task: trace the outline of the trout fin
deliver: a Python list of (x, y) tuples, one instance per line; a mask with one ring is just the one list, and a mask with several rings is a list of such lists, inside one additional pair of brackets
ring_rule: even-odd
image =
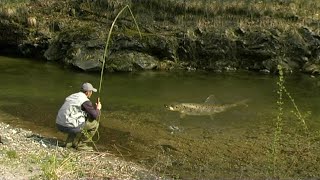
[(213, 95), (211, 95), (207, 97), (204, 103), (207, 104), (217, 104), (218, 102), (215, 96)]

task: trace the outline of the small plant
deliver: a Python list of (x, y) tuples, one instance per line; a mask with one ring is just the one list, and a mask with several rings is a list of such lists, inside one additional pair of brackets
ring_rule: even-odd
[(14, 150), (8, 150), (6, 153), (7, 156), (11, 159), (16, 159), (18, 156), (16, 151)]
[(54, 156), (49, 156), (42, 165), (42, 169), (44, 173), (44, 176), (48, 179), (58, 179), (58, 176), (56, 172), (56, 166), (57, 162), (56, 161), (56, 157)]
[(284, 77), (282, 67), (281, 65), (278, 65), (279, 74), (279, 78), (277, 83), (278, 87), (278, 92), (277, 90), (278, 98), (277, 103), (278, 109), (277, 107), (278, 111), (276, 119), (276, 127), (274, 135), (272, 150), (272, 159), (273, 157), (272, 164), (272, 173), (274, 177), (276, 174), (277, 159), (279, 152), (279, 148), (280, 136), (282, 131), (283, 115), (283, 103), (284, 105), (283, 97), (284, 81)]
[(58, 155), (58, 153), (57, 149), (54, 155), (47, 155), (41, 164), (42, 170), (44, 174), (43, 175), (48, 179), (59, 179), (62, 177), (68, 178), (67, 177), (75, 175), (79, 169), (76, 164), (77, 160), (76, 160), (79, 155), (78, 153), (74, 154), (69, 152), (66, 156), (58, 158), (57, 153)]
[[(279, 176), (279, 172), (277, 172), (279, 164), (278, 158), (280, 157), (280, 152), (281, 144), (283, 144), (281, 140), (282, 130), (283, 132), (284, 111), (284, 96), (288, 97), (289, 101), (291, 102), (294, 109), (294, 110), (290, 111), (296, 116), (300, 123), (302, 127), (305, 136), (309, 136), (308, 129), (305, 118), (307, 118), (305, 117), (311, 113), (307, 111), (307, 115), (302, 115), (302, 114), (297, 105), (294, 99), (286, 88), (284, 84), (285, 83), (283, 69), (281, 65), (277, 66), (279, 73), (279, 78), (277, 83), (278, 87), (278, 91), (277, 92), (278, 96), (277, 105), (277, 110), (278, 110), (276, 119), (274, 136), (273, 140), (272, 149), (272, 171), (273, 177), (277, 177)], [(309, 142), (305, 142), (308, 144), (308, 148), (310, 146)]]

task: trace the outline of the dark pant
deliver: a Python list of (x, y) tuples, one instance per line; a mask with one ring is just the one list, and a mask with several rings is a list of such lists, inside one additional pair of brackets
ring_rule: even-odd
[(70, 127), (66, 127), (58, 124), (56, 124), (58, 130), (65, 133), (70, 134), (76, 134), (82, 132), (82, 130), (90, 131), (94, 131), (95, 130), (99, 127), (99, 124), (97, 120), (89, 121), (88, 119), (86, 122), (79, 126), (74, 128)]
[(81, 128), (82, 128), (81, 126), (73, 128), (71, 127), (67, 127), (57, 124), (56, 125), (57, 129), (62, 132), (69, 134), (76, 134), (81, 132)]

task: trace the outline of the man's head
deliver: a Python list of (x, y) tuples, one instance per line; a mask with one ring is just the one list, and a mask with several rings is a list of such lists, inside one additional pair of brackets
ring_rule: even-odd
[(92, 92), (97, 92), (97, 89), (93, 87), (91, 83), (85, 82), (87, 83), (83, 83), (81, 89), (81, 91), (85, 93), (86, 94), (88, 98), (90, 98), (92, 94)]

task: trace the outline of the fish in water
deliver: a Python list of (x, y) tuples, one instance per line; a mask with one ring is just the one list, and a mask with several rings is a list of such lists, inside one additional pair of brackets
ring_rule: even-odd
[(220, 105), (215, 103), (210, 103), (209, 101), (215, 97), (212, 95), (208, 97), (204, 103), (176, 103), (168, 105), (165, 105), (166, 108), (171, 111), (175, 111), (180, 112), (180, 117), (182, 118), (186, 116), (186, 115), (190, 115), (201, 116), (208, 115), (212, 118), (214, 114), (223, 112), (230, 109), (231, 108), (236, 107), (241, 105), (248, 106), (246, 103), (249, 100), (243, 100), (235, 103), (229, 104)]

